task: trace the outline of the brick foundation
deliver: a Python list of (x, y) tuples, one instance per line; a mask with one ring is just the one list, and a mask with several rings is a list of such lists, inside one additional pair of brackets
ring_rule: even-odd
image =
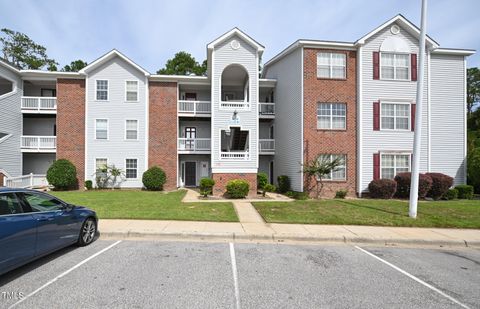
[(250, 183), (250, 187), (249, 196), (257, 196), (257, 173), (215, 173), (211, 175), (215, 183), (213, 195), (217, 196), (221, 196), (225, 194), (226, 190), (226, 185), (228, 181), (235, 179), (242, 179), (247, 181)]
[(174, 82), (149, 82), (149, 167), (157, 165), (165, 171), (167, 179), (164, 189), (169, 190), (176, 189), (177, 185), (177, 84)]
[(84, 188), (85, 164), (85, 80), (81, 79), (57, 79), (57, 115), (56, 119), (57, 131), (57, 146), (56, 159), (67, 159), (75, 165), (77, 172), (78, 188)]

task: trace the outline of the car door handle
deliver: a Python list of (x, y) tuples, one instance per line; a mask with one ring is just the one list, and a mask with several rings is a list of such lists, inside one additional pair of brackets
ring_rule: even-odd
[(54, 219), (55, 218), (47, 217), (40, 217), (42, 218), (38, 218), (37, 221), (42, 222), (49, 221), (53, 221)]

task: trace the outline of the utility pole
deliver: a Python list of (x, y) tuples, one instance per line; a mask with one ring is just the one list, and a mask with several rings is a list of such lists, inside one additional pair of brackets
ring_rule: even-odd
[(419, 52), (418, 75), (416, 99), (416, 111), (414, 135), (413, 155), (410, 192), (409, 211), (409, 216), (416, 219), (417, 213), (419, 179), (420, 158), (421, 150), (422, 115), (423, 98), (424, 84), (425, 53), (426, 31), (426, 22), (427, 0), (422, 0), (421, 15), (421, 25), (419, 43)]

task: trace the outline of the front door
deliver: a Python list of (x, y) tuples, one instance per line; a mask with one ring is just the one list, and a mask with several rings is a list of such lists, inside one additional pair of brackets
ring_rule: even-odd
[(197, 99), (197, 94), (195, 93), (186, 93), (185, 95), (185, 99), (189, 101), (196, 101)]
[(196, 162), (185, 162), (185, 186), (188, 187), (196, 186)]

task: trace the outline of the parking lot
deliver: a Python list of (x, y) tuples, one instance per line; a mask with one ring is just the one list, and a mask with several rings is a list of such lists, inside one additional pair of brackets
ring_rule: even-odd
[(228, 243), (108, 240), (101, 239), (84, 248), (69, 247), (0, 277), (0, 308), (33, 308), (284, 308), (480, 308), (480, 251), (473, 249), (433, 249), (376, 247), (345, 245), (331, 245)]

